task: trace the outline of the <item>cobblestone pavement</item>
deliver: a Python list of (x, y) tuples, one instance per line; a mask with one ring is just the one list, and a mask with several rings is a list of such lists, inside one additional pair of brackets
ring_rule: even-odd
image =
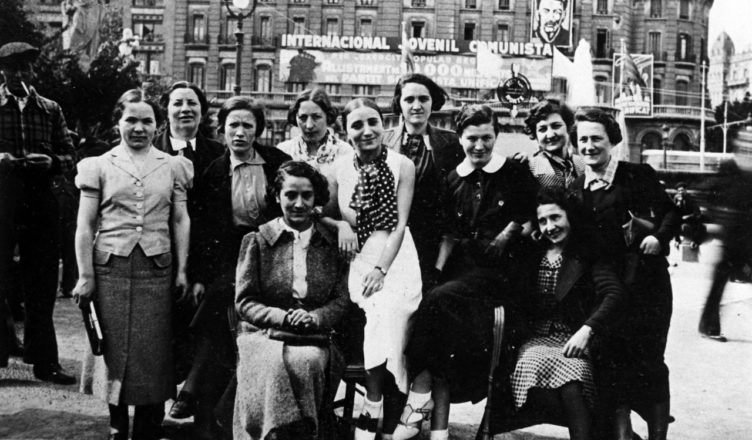
[[(679, 264), (671, 269), (674, 289), (674, 313), (667, 351), (667, 361), (671, 370), (672, 412), (676, 419), (670, 429), (669, 438), (679, 440), (705, 440), (709, 439), (744, 440), (752, 438), (752, 285), (733, 283), (728, 286), (722, 308), (723, 329), (730, 342), (723, 344), (698, 337), (696, 329), (699, 315), (710, 281), (711, 264), (718, 256), (718, 243), (712, 242), (701, 247), (700, 263), (684, 263), (675, 251), (670, 258)], [(0, 439), (38, 439), (73, 440), (104, 439), (107, 432), (107, 406), (91, 396), (78, 393), (78, 386), (55, 386), (35, 381), (30, 366), (12, 358), (10, 368), (0, 369)], [(85, 338), (78, 309), (68, 299), (59, 299), (56, 306), (55, 320), (62, 364), (68, 371), (79, 373)], [(451, 416), (451, 439), (473, 439), (486, 402), (475, 405), (466, 404), (453, 406)], [(496, 440), (548, 440), (569, 438), (565, 428), (541, 425), (512, 433), (497, 435)], [(179, 440), (189, 438), (190, 420), (183, 422), (167, 419), (166, 425), (173, 438)], [(634, 417), (635, 431), (646, 436), (645, 423)], [(419, 438), (427, 440), (429, 436), (425, 433)]]

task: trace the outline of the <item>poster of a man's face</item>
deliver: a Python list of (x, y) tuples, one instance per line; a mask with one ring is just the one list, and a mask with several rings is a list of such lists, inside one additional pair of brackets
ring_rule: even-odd
[(571, 25), (572, 21), (571, 0), (530, 0), (534, 13), (532, 14), (531, 39), (535, 41), (537, 40), (546, 43), (551, 43), (557, 46), (571, 46)]

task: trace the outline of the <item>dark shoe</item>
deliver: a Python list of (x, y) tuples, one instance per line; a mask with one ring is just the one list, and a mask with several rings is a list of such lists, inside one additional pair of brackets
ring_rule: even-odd
[(76, 378), (66, 373), (64, 369), (59, 364), (53, 363), (55, 364), (49, 364), (41, 365), (35, 364), (33, 368), (34, 376), (38, 379), (42, 381), (63, 385), (71, 385), (76, 383)]
[(117, 432), (113, 433), (110, 433), (108, 436), (108, 440), (128, 440), (127, 435)]
[(194, 396), (190, 393), (181, 391), (172, 406), (169, 412), (169, 416), (174, 419), (184, 419), (193, 416), (195, 412), (196, 404)]

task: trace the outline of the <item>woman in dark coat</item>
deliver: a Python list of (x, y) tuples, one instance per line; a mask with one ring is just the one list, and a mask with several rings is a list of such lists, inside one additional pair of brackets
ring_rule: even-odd
[(394, 436), (395, 440), (412, 438), (418, 434), (421, 422), (433, 413), (431, 423), (432, 439), (448, 438), (449, 402), (479, 401), (485, 397), (493, 323), (493, 310), (495, 306), (509, 303), (510, 287), (509, 275), (514, 269), (515, 255), (520, 249), (524, 227), (529, 233), (534, 215), (536, 183), (526, 166), (492, 153), (498, 130), (496, 115), (488, 106), (473, 105), (463, 107), (457, 117), (457, 131), (466, 157), (445, 179), (447, 199), (446, 212), (450, 222), (452, 234), (444, 237), (436, 264), (437, 269), (443, 268), (442, 283), (426, 294), (413, 319), (413, 330), (406, 351), (412, 384), (405, 409)]
[(342, 318), (349, 304), (347, 283), (348, 263), (339, 254), (336, 237), (314, 219), (314, 207), (323, 205), (329, 198), (326, 179), (306, 162), (290, 161), (281, 166), (274, 183), (274, 192), (284, 215), (261, 225), (258, 231), (244, 236), (237, 268), (237, 285), (235, 303), (241, 318), (240, 333), (237, 339), (239, 354), (238, 381), (233, 428), (234, 439), (314, 440), (334, 438), (325, 418), (332, 415), (331, 401), (337, 388), (343, 364), (339, 348), (325, 337)]
[(595, 376), (592, 359), (597, 347), (608, 341), (610, 330), (618, 322), (625, 306), (625, 293), (613, 264), (604, 258), (592, 241), (572, 198), (567, 198), (562, 188), (549, 187), (541, 190), (537, 198), (538, 227), (542, 237), (539, 247), (524, 264), (522, 290), (524, 306), (531, 336), (520, 349), (511, 381), (516, 410), (529, 416), (532, 423), (548, 423), (555, 414), (546, 414), (547, 407), (562, 410), (572, 439), (595, 439), (591, 430), (596, 400)]
[(452, 131), (436, 127), (428, 123), (431, 113), (442, 108), (447, 98), (446, 92), (432, 80), (423, 74), (415, 73), (403, 76), (396, 85), (392, 104), (392, 112), (402, 116), (402, 125), (385, 131), (382, 142), (389, 148), (406, 156), (412, 160), (416, 168), (415, 189), (408, 220), (408, 226), (412, 232), (418, 253), (424, 289), (426, 292), (437, 283), (437, 276), (434, 266), (437, 256), (442, 234), (447, 227), (441, 181), (463, 160), (464, 155), (456, 134)]
[(666, 257), (669, 251), (669, 243), (679, 225), (680, 218), (673, 204), (650, 166), (618, 161), (611, 157), (611, 149), (623, 139), (619, 126), (611, 115), (599, 109), (580, 109), (575, 116), (575, 126), (572, 136), (586, 165), (585, 175), (579, 177), (573, 187), (580, 193), (585, 209), (593, 213), (600, 237), (621, 270), (621, 278), (630, 293), (631, 305), (627, 311), (622, 333), (623, 343), (613, 345), (618, 348), (612, 355), (617, 365), (604, 371), (618, 372), (617, 376), (604, 378), (606, 388), (610, 390), (604, 407), (618, 406), (615, 419), (619, 439), (631, 439), (632, 431), (629, 416), (630, 408), (637, 411), (647, 420), (650, 440), (662, 440), (666, 438), (669, 420), (670, 400), (668, 368), (663, 360), (672, 310), (672, 290)]
[(213, 438), (214, 409), (230, 379), (235, 363), (235, 345), (232, 337), (228, 313), (232, 309), (236, 263), (241, 241), (245, 234), (258, 230), (258, 226), (278, 216), (279, 208), (266, 189), (273, 187), (274, 179), (281, 164), (290, 158), (276, 148), (262, 146), (254, 141), (265, 129), (264, 107), (247, 97), (234, 97), (226, 101), (218, 112), (219, 130), (228, 146), (227, 151), (208, 166), (202, 179), (198, 181), (194, 193), (196, 204), (189, 265), (189, 277), (192, 282), (191, 297), (198, 309), (193, 319), (192, 328), (197, 338), (193, 368), (173, 409), (180, 408), (179, 403), (190, 404), (195, 416), (195, 438)]

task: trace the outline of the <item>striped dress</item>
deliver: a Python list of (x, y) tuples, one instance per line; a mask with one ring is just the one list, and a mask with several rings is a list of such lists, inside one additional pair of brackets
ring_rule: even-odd
[(587, 358), (566, 358), (563, 354), (563, 347), (575, 331), (565, 324), (558, 310), (557, 303), (554, 293), (562, 260), (561, 255), (551, 262), (544, 255), (538, 267), (537, 296), (540, 300), (539, 304), (540, 312), (533, 328), (535, 336), (521, 347), (511, 381), (516, 409), (521, 408), (527, 400), (528, 391), (532, 388), (556, 389), (572, 381), (582, 382), (584, 396), (589, 406), (593, 409), (595, 401), (595, 389), (592, 362)]

